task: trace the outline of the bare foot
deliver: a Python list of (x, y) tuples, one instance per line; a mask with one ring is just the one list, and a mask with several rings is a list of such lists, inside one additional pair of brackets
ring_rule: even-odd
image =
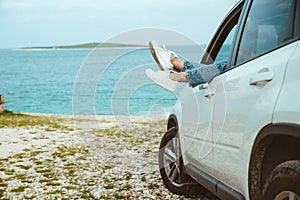
[(175, 72), (171, 72), (170, 75), (170, 79), (174, 81), (183, 82), (188, 82), (186, 72), (178, 72), (180, 73)]
[(171, 64), (173, 64), (173, 65), (177, 70), (181, 71), (184, 65), (184, 61), (180, 59), (179, 58), (174, 56), (175, 55), (171, 55), (170, 60)]

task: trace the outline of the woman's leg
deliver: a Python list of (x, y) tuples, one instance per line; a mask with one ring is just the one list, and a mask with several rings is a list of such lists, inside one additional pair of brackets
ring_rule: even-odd
[(223, 71), (226, 66), (227, 63), (221, 63), (217, 64), (205, 65), (204, 64), (185, 61), (172, 54), (170, 56), (170, 61), (174, 68), (181, 72), (177, 72), (171, 71), (170, 75), (170, 79), (174, 81), (181, 82), (188, 82), (191, 87), (210, 81), (213, 77), (219, 74)]
[(188, 61), (184, 61), (184, 64), (182, 64), (182, 60), (178, 59), (173, 63), (177, 65), (176, 66), (174, 65), (175, 68), (181, 71), (182, 72), (176, 72), (170, 73), (170, 79), (174, 81), (183, 82), (188, 82), (191, 87), (194, 87), (198, 85), (203, 83), (208, 82), (214, 77), (222, 72), (224, 68), (226, 65), (226, 63), (214, 64), (206, 65), (198, 63), (192, 63)]
[(219, 69), (218, 65), (212, 64), (207, 65), (196, 63), (198, 64), (194, 64), (194, 68), (190, 69), (188, 69), (184, 72), (186, 72), (186, 76), (190, 86), (193, 87), (194, 87), (200, 84), (206, 83), (212, 80), (215, 76), (220, 74), (221, 70)]

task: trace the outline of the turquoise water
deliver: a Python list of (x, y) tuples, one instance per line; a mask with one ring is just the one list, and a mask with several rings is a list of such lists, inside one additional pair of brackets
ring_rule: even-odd
[[(76, 114), (119, 115), (147, 115), (153, 113), (169, 112), (175, 103), (180, 93), (180, 89), (188, 85), (183, 83), (175, 94), (163, 89), (152, 82), (147, 78), (144, 72), (146, 68), (158, 69), (148, 49), (144, 48), (137, 49), (133, 48), (102, 48), (97, 50), (89, 49), (49, 50), (22, 50), (0, 49), (0, 94), (5, 94), (5, 103), (6, 109), (16, 112), (47, 113), (52, 114)], [(199, 61), (203, 51), (196, 46), (194, 47), (173, 47), (172, 49), (191, 61)], [(218, 57), (222, 61), (227, 55), (230, 48), (225, 48)]]
[(22, 50), (0, 49), (0, 93), (5, 95), (5, 102), (6, 109), (17, 112), (47, 113), (56, 114), (90, 114), (109, 115), (113, 114), (128, 115), (146, 115), (155, 110), (170, 110), (176, 101), (176, 95), (163, 89), (149, 81), (143, 72), (147, 68), (157, 69), (151, 56), (148, 49), (101, 49), (94, 51), (90, 49), (88, 50)]

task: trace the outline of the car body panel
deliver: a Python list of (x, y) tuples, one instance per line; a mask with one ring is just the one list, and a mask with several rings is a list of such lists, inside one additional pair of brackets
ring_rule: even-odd
[[(182, 136), (181, 140), (183, 145), (182, 146), (182, 152), (184, 159), (186, 163), (201, 163), (203, 167), (210, 166), (213, 160), (212, 143), (212, 115), (211, 111), (214, 104), (212, 99), (204, 98), (209, 88), (202, 89), (200, 90), (198, 86), (194, 88), (185, 88), (180, 95), (180, 99), (182, 106), (182, 119), (184, 119), (179, 127), (179, 131)], [(201, 146), (201, 148), (198, 147)]]
[[(214, 119), (213, 131), (213, 137), (215, 145), (214, 150), (214, 162), (209, 173), (217, 178), (221, 181), (226, 183), (241, 193), (246, 194), (248, 189), (248, 179), (247, 177), (251, 148), (257, 134), (263, 127), (272, 122), (272, 118), (274, 107), (282, 85), (287, 62), (294, 51), (296, 44), (294, 43), (260, 57), (221, 75), (224, 84), (225, 96), (224, 102), (222, 110), (225, 110), (225, 120), (223, 121)], [(256, 85), (251, 85), (252, 81), (257, 78), (267, 78), (262, 76), (262, 74), (272, 74), (272, 80), (265, 82), (261, 82)], [(214, 112), (214, 117), (222, 116), (218, 107)], [(215, 100), (221, 103), (223, 99)], [(219, 126), (221, 122), (224, 126)]]
[(300, 43), (298, 40), (297, 45), (297, 47), (295, 51), (291, 57), (288, 63), (286, 72), (285, 73), (285, 80), (283, 85), (282, 90), (279, 96), (277, 104), (274, 112), (273, 123), (280, 123), (284, 122), (285, 123), (298, 124), (300, 120), (300, 105), (299, 101), (300, 97), (299, 85), (300, 81), (299, 77), (300, 73)]

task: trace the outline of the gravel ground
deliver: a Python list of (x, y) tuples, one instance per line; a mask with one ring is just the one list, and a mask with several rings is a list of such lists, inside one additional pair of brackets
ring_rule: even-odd
[[(171, 193), (165, 188), (160, 177), (157, 158), (160, 139), (164, 133), (166, 121), (162, 120), (151, 121), (142, 119), (121, 122), (117, 122), (110, 118), (85, 119), (75, 120), (69, 117), (47, 116), (26, 116), (26, 122), (18, 119), (25, 116), (12, 116), (10, 120), (19, 120), (19, 124), (15, 126), (9, 123), (0, 125), (0, 199), (189, 199)], [(215, 199), (212, 195), (207, 194), (196, 199)]]

